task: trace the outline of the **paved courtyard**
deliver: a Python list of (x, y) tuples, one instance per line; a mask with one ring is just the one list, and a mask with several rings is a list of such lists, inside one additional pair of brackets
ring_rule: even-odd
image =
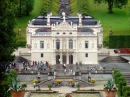
[[(129, 72), (130, 70), (130, 63), (112, 63), (108, 62), (108, 63), (103, 62), (99, 62), (99, 67), (102, 66), (102, 67), (106, 67), (106, 69), (110, 69), (114, 68), (120, 70), (122, 72)], [(105, 81), (97, 81), (95, 85), (96, 86), (88, 87), (84, 87), (80, 89), (82, 90), (88, 90), (92, 89), (97, 90), (102, 90), (104, 86)], [(59, 91), (59, 93), (71, 93), (69, 92), (74, 91), (78, 88), (73, 88), (66, 86), (62, 86), (58, 88), (52, 88), (52, 90), (57, 91)], [(104, 53), (105, 53), (109, 52), (110, 54), (110, 55), (114, 56), (118, 56), (112, 52), (114, 51), (112, 50), (103, 49), (99, 52)], [(20, 48), (22, 49), (18, 49), (15, 53), (16, 57), (17, 56), (19, 55), (19, 51), (24, 52), (26, 51), (27, 53), (27, 49), (26, 49)], [(32, 83), (28, 83), (27, 91), (28, 90), (34, 90), (33, 84)], [(20, 67), (22, 65), (22, 61), (20, 62), (19, 63), (16, 59), (15, 61)], [(48, 90), (48, 88), (46, 87), (41, 87), (42, 90)], [(86, 66), (82, 66), (83, 69), (88, 67), (88, 65), (84, 65)], [(29, 93), (27, 92), (24, 97), (28, 97)], [(103, 91), (102, 92), (103, 97), (105, 97), (105, 95)], [(130, 59), (129, 56), (128, 59)], [(100, 55), (99, 58), (100, 60)]]

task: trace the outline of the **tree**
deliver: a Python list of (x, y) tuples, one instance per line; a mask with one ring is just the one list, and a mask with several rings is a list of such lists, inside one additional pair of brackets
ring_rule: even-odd
[(45, 15), (49, 12), (51, 11), (51, 5), (52, 1), (50, 0), (43, 0), (43, 6), (40, 13), (41, 15)]
[(0, 97), (9, 97), (9, 94), (8, 94), (6, 89), (8, 88), (7, 84), (5, 83), (5, 79), (6, 80), (8, 76), (7, 77), (5, 73), (6, 67), (6, 66), (9, 62), (13, 61), (15, 56), (13, 55), (12, 54), (16, 45), (16, 39), (14, 29), (16, 23), (15, 22), (15, 15), (14, 17), (15, 11), (17, 0), (0, 0), (0, 87), (3, 87), (0, 89), (0, 93), (3, 93), (1, 94), (0, 95)]
[(23, 15), (27, 15), (27, 17), (32, 10), (33, 10), (34, 6), (34, 0), (18, 0), (17, 7), (17, 14), (16, 12), (17, 16), (21, 17)]
[(27, 16), (28, 16), (31, 11), (33, 10), (34, 4), (34, 0), (25, 0), (25, 11), (24, 11)]
[(79, 7), (80, 5), (79, 9), (80, 7), (79, 11), (83, 14), (81, 15), (88, 15), (88, 10), (87, 1), (86, 0), (82, 0), (82, 2), (80, 1)]
[(127, 5), (128, 1), (129, 0), (94, 0), (94, 2), (99, 4), (103, 3), (107, 3), (108, 5), (108, 11), (109, 13), (113, 13), (113, 9), (112, 11), (113, 7), (121, 9), (122, 7)]

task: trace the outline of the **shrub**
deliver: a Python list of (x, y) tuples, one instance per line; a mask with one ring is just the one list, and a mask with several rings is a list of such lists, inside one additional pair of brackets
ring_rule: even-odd
[(121, 96), (122, 96), (124, 91), (122, 91), (123, 86), (126, 86), (126, 81), (120, 81), (118, 85), (119, 91)]
[(69, 79), (68, 82), (74, 82), (74, 80), (73, 79)]
[(48, 85), (48, 88), (51, 88), (52, 86), (52, 84), (50, 82)]
[(118, 78), (122, 76), (124, 76), (119, 72), (118, 71), (115, 75), (114, 73), (114, 78), (117, 85), (118, 82)]
[(110, 90), (112, 90), (117, 89), (117, 88), (114, 81), (111, 79), (110, 80), (109, 79), (105, 85), (104, 83), (104, 88)]
[(129, 90), (125, 92), (124, 97), (130, 97), (130, 90)]
[(27, 86), (27, 84), (22, 83), (24, 84), (18, 84), (18, 80), (16, 78), (12, 78), (12, 82), (11, 80), (12, 85), (11, 83), (9, 90), (8, 88), (8, 91), (12, 90), (17, 91), (24, 90)]
[(54, 80), (58, 83), (63, 82), (59, 79)]
[(26, 47), (26, 41), (17, 41), (17, 45), (16, 43), (17, 46), (15, 47)]
[(41, 89), (36, 89), (36, 91), (41, 91)]
[(122, 88), (123, 94), (122, 92), (123, 97), (128, 97), (126, 96), (125, 95), (126, 91), (129, 91), (130, 93), (130, 86), (123, 86)]
[(77, 88), (80, 88), (81, 85), (78, 83), (76, 85)]
[(94, 83), (97, 81), (93, 79), (89, 82)]
[(108, 47), (108, 41), (103, 41), (103, 47)]
[[(129, 44), (130, 35), (110, 35), (109, 38), (109, 48), (130, 48), (130, 42)], [(122, 43), (123, 40), (123, 45)]]
[(38, 81), (39, 80), (35, 79), (31, 81), (34, 83), (38, 83)]

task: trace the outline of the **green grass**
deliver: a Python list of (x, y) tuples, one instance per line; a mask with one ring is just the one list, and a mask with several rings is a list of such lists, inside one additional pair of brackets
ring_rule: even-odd
[[(116, 35), (130, 35), (130, 16), (127, 15), (127, 10), (125, 9), (117, 9), (115, 8), (113, 9), (114, 13), (112, 14), (108, 14), (107, 5), (105, 4), (99, 4), (101, 5), (94, 4), (93, 0), (87, 0), (88, 4), (89, 11), (88, 11), (91, 16), (98, 20), (100, 20), (104, 30), (104, 40), (108, 40), (108, 38), (110, 26), (112, 26), (113, 33)], [(16, 18), (17, 24), (15, 29), (14, 30), (16, 33), (17, 35), (18, 31), (18, 27), (21, 27), (21, 36), (17, 36), (18, 40), (22, 40), (25, 41), (26, 39), (26, 29), (28, 21), (31, 20), (39, 15), (40, 15), (40, 11), (42, 7), (42, 4), (43, 0), (35, 0), (35, 4), (34, 9), (30, 14), (30, 16), (25, 16), (21, 18)], [(71, 15), (77, 15), (78, 9), (78, 1), (76, 0), (70, 0), (71, 6), (70, 4), (71, 8), (71, 13), (72, 11)], [(53, 15), (57, 15), (58, 13), (59, 3), (58, 5), (59, 0), (52, 0), (52, 11)], [(129, 3), (130, 5), (130, 2)]]
[[(42, 7), (42, 4), (43, 0), (35, 0), (34, 10), (31, 12), (29, 16), (25, 16), (20, 18), (16, 18), (16, 24), (17, 22), (15, 29), (14, 30), (16, 33), (18, 40), (19, 40), (22, 41), (20, 40), (25, 41), (26, 39), (26, 28), (29, 20), (31, 20), (39, 15), (40, 15), (40, 11)], [(18, 28), (21, 27), (21, 36), (18, 36)]]
[(53, 16), (57, 16), (58, 14), (59, 8), (59, 4), (60, 0), (52, 0), (52, 14)]
[[(30, 20), (31, 20), (40, 15), (40, 11), (42, 7), (43, 2), (42, 4), (43, 0), (35, 0), (35, 3), (33, 11), (31, 12), (29, 16), (24, 16), (20, 18), (16, 18), (16, 23), (17, 23), (15, 28), (14, 31), (15, 31), (17, 36), (15, 36), (19, 39), (18, 40), (22, 41), (26, 41), (26, 28), (29, 21)], [(59, 5), (59, 1), (61, 0), (52, 0), (52, 8), (53, 10), (52, 11), (53, 15), (58, 15)], [(21, 36), (18, 36), (18, 28), (21, 27)]]
[(76, 0), (70, 0), (70, 4), (71, 14), (72, 16), (76, 16), (78, 11), (78, 1)]
[[(113, 10), (114, 12), (113, 14), (109, 14), (107, 9), (107, 5), (106, 4), (102, 4), (100, 5), (94, 4), (93, 0), (88, 0), (87, 3), (88, 1), (89, 14), (95, 18), (95, 19), (100, 20), (104, 30), (104, 40), (107, 40), (108, 38), (110, 26), (112, 26), (112, 28), (113, 34), (118, 35), (130, 35), (130, 22), (129, 18), (130, 18), (127, 14), (127, 10), (125, 9), (118, 9), (114, 8)], [(129, 3), (130, 5), (130, 2)]]

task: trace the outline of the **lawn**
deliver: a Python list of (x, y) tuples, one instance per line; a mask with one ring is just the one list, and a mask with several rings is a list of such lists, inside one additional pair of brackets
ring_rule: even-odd
[(70, 0), (70, 4), (71, 14), (72, 16), (77, 15), (78, 9), (78, 0)]
[[(88, 2), (89, 14), (96, 19), (101, 21), (104, 31), (104, 40), (107, 40), (108, 38), (110, 26), (112, 27), (113, 34), (116, 35), (130, 35), (130, 16), (127, 15), (127, 9), (117, 9), (115, 8), (113, 9), (114, 13), (112, 14), (108, 14), (107, 6), (106, 4), (102, 4), (100, 5), (94, 4), (93, 0), (88, 0)], [(130, 2), (129, 3), (130, 5)]]
[(51, 7), (52, 11), (52, 14), (53, 16), (57, 16), (58, 14), (59, 8), (59, 4), (60, 0), (52, 0), (52, 9)]
[[(127, 13), (127, 10), (125, 9), (117, 9), (115, 8), (113, 9), (114, 13), (112, 14), (108, 14), (107, 5), (105, 4), (99, 4), (101, 5), (94, 4), (93, 0), (87, 0), (88, 4), (89, 15), (90, 15), (96, 19), (101, 21), (104, 31), (104, 40), (108, 40), (108, 38), (110, 26), (112, 27), (113, 34), (118, 35), (130, 35), (130, 14), (128, 17)], [(21, 36), (17, 36), (18, 40), (22, 40), (25, 41), (26, 39), (26, 29), (28, 21), (31, 20), (37, 16), (40, 15), (40, 10), (42, 7), (42, 1), (44, 0), (35, 0), (35, 4), (34, 9), (30, 14), (30, 16), (25, 16), (21, 18), (16, 18), (17, 24), (15, 29), (13, 30), (17, 33), (16, 34), (18, 33), (18, 27), (21, 27)], [(78, 0), (70, 0), (71, 6), (70, 4), (71, 8), (71, 15), (77, 15), (78, 9)], [(52, 11), (53, 15), (57, 15), (59, 6), (58, 4), (59, 0), (52, 0)], [(130, 5), (130, 2), (129, 3)]]
[[(16, 18), (16, 22), (17, 22), (16, 26), (14, 30), (16, 33), (17, 37), (19, 41), (25, 41), (26, 39), (26, 28), (29, 21), (30, 20), (31, 20), (40, 15), (40, 11), (42, 7), (43, 2), (42, 4), (43, 0), (35, 0), (35, 3), (33, 11), (31, 12), (29, 16), (25, 16), (20, 18)], [(52, 11), (53, 15), (58, 15), (59, 4), (59, 0), (52, 0), (52, 8), (53, 10)], [(19, 26), (21, 29), (21, 34), (22, 35), (18, 36), (18, 30)]]
[[(42, 7), (42, 1), (44, 0), (35, 0), (34, 10), (31, 12), (29, 16), (25, 16), (20, 18), (16, 18), (16, 24), (17, 22), (15, 29), (14, 30), (16, 33), (18, 40), (23, 41), (27, 40), (26, 39), (26, 29), (28, 21), (31, 20), (39, 15), (40, 15), (40, 11)], [(18, 36), (18, 30), (19, 26), (21, 29), (21, 36)]]

